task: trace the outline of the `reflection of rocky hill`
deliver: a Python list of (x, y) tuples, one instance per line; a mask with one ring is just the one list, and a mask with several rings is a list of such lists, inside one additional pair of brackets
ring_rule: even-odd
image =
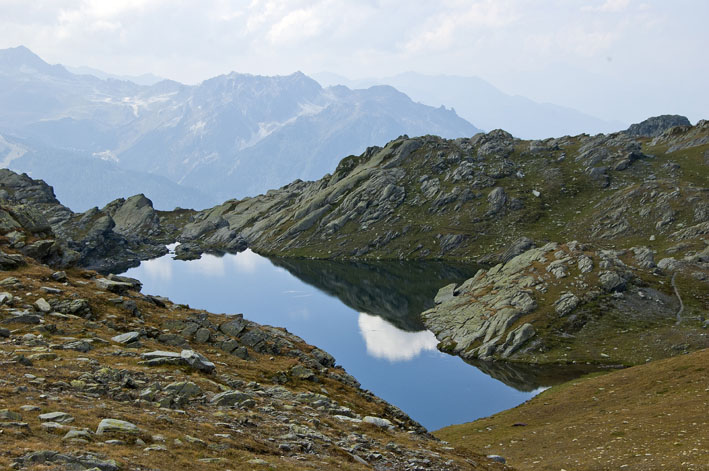
[(431, 262), (351, 262), (271, 258), (271, 262), (275, 265), (284, 268), (303, 281), (327, 293), (335, 296), (348, 306), (358, 311), (382, 317), (399, 328), (408, 331), (418, 331), (425, 330), (419, 316), (421, 312), (433, 306), (433, 299), (439, 288), (451, 282), (459, 282), (473, 275), (478, 267), (471, 265), (453, 265), (449, 263)]
[(494, 361), (486, 361), (473, 359), (464, 360), (489, 376), (509, 386), (521, 391), (530, 392), (542, 387), (550, 387), (579, 377), (592, 372), (604, 370), (604, 368), (591, 365), (565, 365), (561, 367), (557, 365), (532, 365), (528, 364)]

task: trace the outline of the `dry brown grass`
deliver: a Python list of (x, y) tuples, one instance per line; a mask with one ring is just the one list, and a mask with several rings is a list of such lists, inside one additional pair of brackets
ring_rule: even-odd
[(661, 470), (709, 470), (709, 381), (709, 349), (694, 353), (606, 374), (572, 381), (548, 390), (520, 406), (474, 422), (440, 429), (435, 435), (457, 447), (505, 456), (510, 464), (520, 470), (635, 470), (640, 471)]

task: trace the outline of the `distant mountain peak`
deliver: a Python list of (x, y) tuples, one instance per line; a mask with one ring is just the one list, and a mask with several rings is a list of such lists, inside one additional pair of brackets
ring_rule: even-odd
[(30, 63), (39, 63), (49, 65), (38, 56), (25, 46), (21, 45), (19, 46), (0, 50), (0, 61), (2, 61), (3, 65), (8, 64), (14, 64), (18, 65)]
[(60, 65), (51, 65), (46, 62), (24, 45), (21, 45), (16, 47), (4, 49), (0, 49), (0, 67), (4, 70), (20, 70), (24, 68), (30, 71), (34, 70), (45, 74), (64, 75), (68, 73), (64, 67)]

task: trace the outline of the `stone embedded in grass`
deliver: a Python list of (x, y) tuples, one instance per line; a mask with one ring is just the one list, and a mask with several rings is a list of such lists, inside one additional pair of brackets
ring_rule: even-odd
[(362, 423), (362, 420), (357, 418), (347, 416), (343, 415), (334, 415), (333, 417), (338, 420), (345, 422), (360, 423)]
[(137, 341), (140, 337), (140, 333), (138, 332), (132, 331), (112, 337), (111, 340), (116, 343), (127, 344)]
[(11, 293), (7, 292), (1, 292), (0, 295), (0, 305), (8, 304), (12, 304), (14, 297)]
[(43, 422), (53, 422), (65, 424), (70, 423), (74, 421), (74, 417), (69, 414), (65, 412), (52, 412), (39, 415), (39, 420)]
[(160, 359), (164, 358), (167, 359), (181, 359), (181, 355), (179, 353), (167, 351), (158, 351), (149, 352), (142, 354), (142, 358), (147, 360)]
[(7, 409), (4, 409), (0, 410), (0, 420), (5, 421), (5, 420), (12, 421), (18, 421), (22, 420), (22, 418), (20, 414), (9, 410)]
[(30, 465), (44, 465), (49, 466), (53, 464), (57, 465), (50, 468), (57, 470), (59, 466), (63, 469), (78, 469), (108, 471), (119, 471), (121, 468), (115, 460), (103, 460), (90, 453), (80, 455), (68, 454), (61, 454), (55, 451), (47, 450), (42, 450), (26, 454), (16, 459), (13, 467), (24, 469), (28, 467), (35, 467)]
[(138, 435), (142, 432), (135, 424), (125, 421), (117, 419), (103, 419), (99, 424), (96, 431), (96, 435)]
[(209, 402), (215, 405), (227, 407), (232, 406), (238, 403), (246, 400), (251, 399), (251, 395), (242, 392), (240, 391), (232, 390), (230, 391), (223, 392), (214, 396)]
[(209, 340), (211, 333), (209, 329), (205, 328), (201, 328), (196, 331), (194, 338), (195, 342), (200, 343), (205, 343)]
[(246, 326), (246, 321), (243, 320), (243, 317), (235, 316), (235, 318), (226, 322), (222, 323), (219, 328), (223, 333), (231, 337), (236, 337), (243, 332)]
[(30, 433), (30, 428), (28, 423), (13, 421), (11, 422), (0, 422), (0, 429), (16, 429), (20, 430), (24, 433)]
[(40, 290), (48, 294), (61, 294), (63, 291), (60, 289), (52, 287), (45, 286), (41, 286), (43, 287), (40, 287)]
[(42, 318), (38, 315), (30, 314), (26, 312), (18, 312), (9, 317), (1, 322), (11, 324), (13, 323), (32, 324), (39, 324), (42, 322)]
[(45, 361), (53, 361), (57, 359), (59, 356), (55, 353), (48, 352), (45, 352), (41, 353), (33, 354), (28, 357), (30, 360)]
[(50, 313), (52, 309), (50, 304), (43, 298), (38, 298), (40, 299), (36, 300), (34, 304), (36, 308), (40, 311), (44, 313)]
[(576, 308), (580, 304), (580, 299), (573, 293), (568, 292), (562, 294), (558, 300), (554, 304), (556, 313), (560, 316), (564, 316), (568, 314)]
[(393, 424), (388, 420), (383, 418), (371, 416), (367, 416), (362, 419), (362, 422), (374, 425), (381, 427), (391, 427)]
[(182, 350), (180, 356), (185, 360), (188, 365), (197, 370), (202, 371), (207, 373), (211, 373), (215, 369), (215, 365), (204, 356), (192, 350)]
[(204, 356), (192, 350), (183, 350), (179, 354), (175, 352), (163, 351), (154, 351), (143, 354), (142, 357), (145, 361), (141, 363), (149, 366), (172, 365), (185, 365), (199, 371), (210, 373), (214, 371), (215, 365)]
[(165, 386), (164, 391), (169, 394), (180, 396), (188, 398), (201, 395), (202, 391), (199, 386), (192, 382), (175, 382)]
[(604, 290), (608, 292), (615, 291), (619, 292), (624, 290), (626, 285), (626, 281), (617, 273), (613, 271), (602, 271), (599, 277), (599, 284)]
[(125, 282), (119, 281), (110, 280), (105, 278), (100, 278), (95, 280), (96, 286), (100, 289), (118, 294), (122, 294), (130, 290), (135, 289), (133, 284)]
[(92, 435), (90, 431), (86, 430), (72, 429), (65, 434), (62, 440), (72, 440), (70, 441), (83, 440), (87, 442), (92, 441)]
[(314, 371), (301, 365), (295, 365), (290, 371), (291, 376), (296, 379), (312, 381), (316, 381), (317, 379)]
[(191, 444), (205, 447), (208, 446), (206, 442), (198, 438), (189, 435), (185, 435), (184, 437), (185, 441)]
[(145, 449), (143, 451), (147, 452), (156, 451), (167, 451), (167, 447), (163, 445), (151, 445), (151, 446), (144, 448)]
[(88, 352), (94, 348), (88, 341), (84, 340), (79, 340), (71, 342), (62, 345), (63, 350), (72, 350), (84, 353)]

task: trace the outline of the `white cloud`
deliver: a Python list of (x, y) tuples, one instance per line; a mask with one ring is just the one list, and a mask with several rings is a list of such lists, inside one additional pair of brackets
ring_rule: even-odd
[(207, 276), (219, 277), (224, 275), (226, 271), (226, 265), (224, 257), (219, 257), (209, 254), (203, 254), (199, 260), (192, 260), (187, 262), (190, 271)]
[(274, 43), (292, 43), (300, 40), (318, 35), (321, 31), (322, 23), (315, 9), (300, 9), (290, 12), (270, 27), (267, 36), (270, 41)]
[(625, 10), (630, 6), (631, 0), (604, 0), (602, 4), (598, 5), (587, 5), (582, 8), (586, 11), (611, 12), (621, 12)]
[(512, 2), (505, 0), (479, 0), (474, 2), (458, 2), (459, 4), (431, 18), (424, 27), (424, 32), (415, 31), (412, 38), (405, 44), (404, 49), (411, 54), (421, 50), (440, 50), (449, 48), (466, 38), (488, 35), (491, 31), (505, 28), (515, 23), (519, 17), (518, 8), (520, 2)]
[(433, 333), (429, 331), (409, 332), (399, 329), (382, 318), (364, 313), (359, 313), (358, 323), (361, 334), (365, 340), (367, 351), (372, 356), (393, 361), (404, 361), (413, 359), (424, 351), (435, 351), (438, 343)]

